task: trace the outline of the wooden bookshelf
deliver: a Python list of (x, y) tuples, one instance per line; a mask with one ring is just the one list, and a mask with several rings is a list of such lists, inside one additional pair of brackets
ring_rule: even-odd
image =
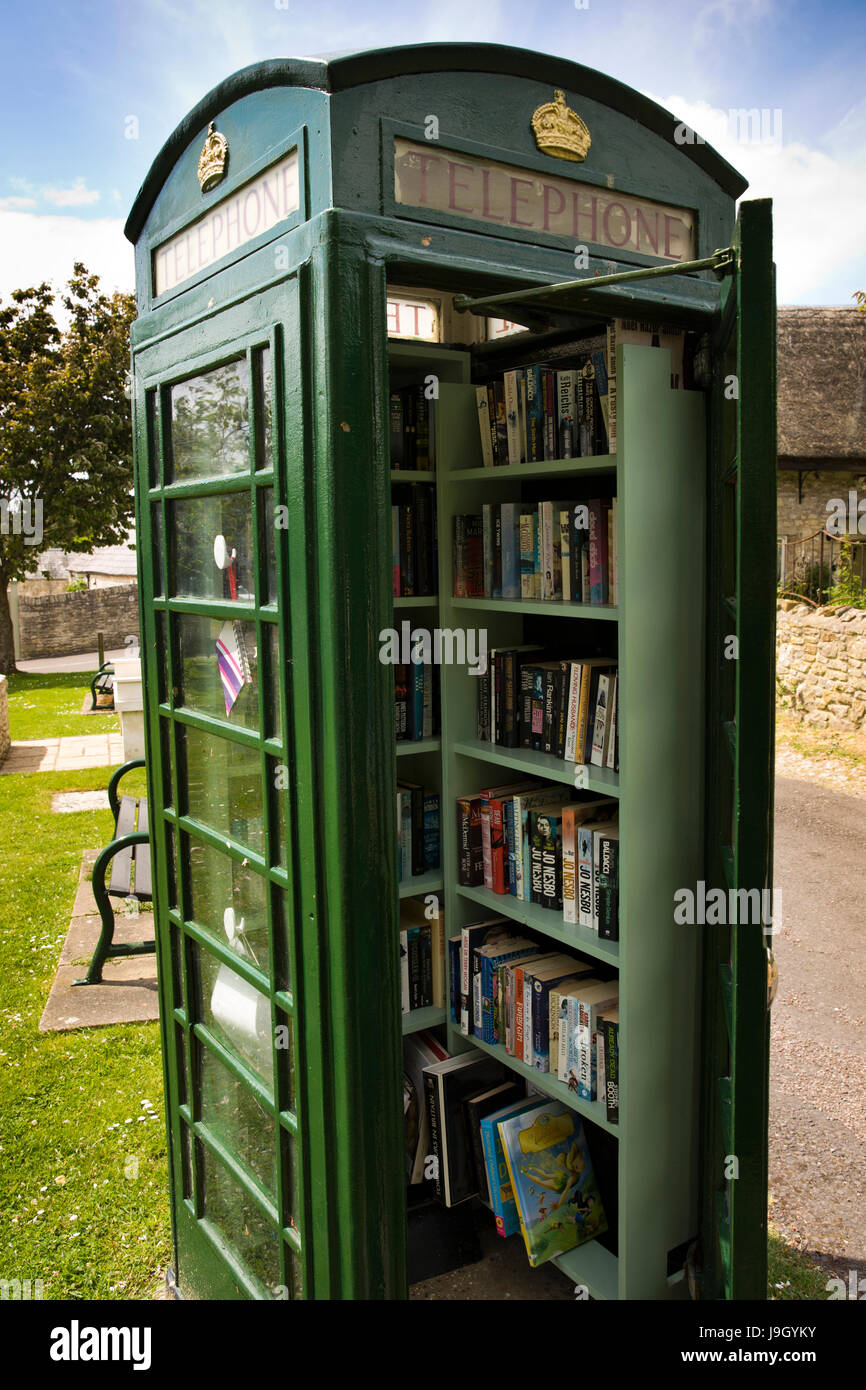
[[(619, 659), (620, 772), (589, 765), (584, 772), (585, 790), (618, 798), (620, 833), (620, 941), (608, 942), (536, 905), (457, 883), (456, 799), (515, 772), (573, 787), (575, 766), (541, 753), (479, 741), (476, 728), (476, 679), (463, 668), (444, 664), (440, 671), (441, 735), (435, 742), (441, 800), (442, 872), (447, 938), (471, 921), (498, 913), (539, 936), (620, 972), (620, 1123), (608, 1123), (604, 1103), (582, 1101), (557, 1079), (460, 1032), (445, 1015), (445, 1044), (451, 1053), (478, 1047), (578, 1113), (613, 1147), (618, 1214), (615, 1250), (594, 1239), (555, 1261), (560, 1269), (596, 1299), (672, 1297), (666, 1256), (695, 1232), (698, 1113), (696, 1087), (681, 1080), (696, 1074), (698, 945), (695, 930), (673, 922), (673, 893), (701, 877), (702, 852), (703, 683), (705, 402), (702, 393), (669, 390), (669, 355), (658, 349), (627, 347), (617, 351), (618, 454), (489, 469), (482, 466), (475, 395), (465, 354), (434, 346), (391, 346), (392, 371), (436, 372), (440, 379), (435, 424), (439, 575), (435, 622), (443, 628), (485, 627), (488, 649), (533, 641), (543, 620), (574, 625), (575, 655), (597, 624)], [(548, 480), (575, 486), (575, 497), (594, 485), (618, 497), (618, 604), (612, 605), (452, 597), (452, 531), (454, 514), (480, 512), (484, 501), (518, 500), (522, 484)]]

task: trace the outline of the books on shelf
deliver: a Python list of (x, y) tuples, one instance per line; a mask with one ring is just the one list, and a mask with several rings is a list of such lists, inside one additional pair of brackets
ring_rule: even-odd
[(392, 470), (420, 471), (433, 469), (435, 456), (435, 402), (427, 397), (424, 383), (391, 390), (389, 405), (390, 463)]
[(582, 1123), (577, 1115), (562, 1102), (546, 1100), (499, 1121), (498, 1130), (529, 1263), (535, 1267), (605, 1232), (608, 1226)]
[(618, 688), (616, 657), (600, 656), (546, 659), (543, 649), (536, 646), (524, 646), (492, 649), (488, 655), (488, 670), (477, 678), (476, 731), (478, 740), (545, 753), (567, 762), (618, 770), (618, 743), (617, 720)]
[(610, 605), (618, 600), (617, 563), (617, 499), (605, 497), (576, 501), (505, 502), (483, 504), (481, 514), (455, 514), (453, 521), (453, 596), (459, 598), (485, 598), (507, 600), (533, 600)]
[(440, 732), (439, 712), (440, 708), (439, 689), (439, 667), (426, 661), (394, 665), (395, 732), (397, 741), (419, 741), (434, 737)]
[(445, 1206), (452, 1207), (478, 1194), (478, 1178), (466, 1126), (463, 1103), (470, 1096), (509, 1080), (502, 1064), (487, 1055), (473, 1051), (430, 1064), (424, 1068), (425, 1096), (430, 1129), (431, 1153), (435, 1159), (434, 1167), (436, 1194)]
[(608, 454), (608, 359), (604, 339), (594, 340), (592, 350), (578, 353), (566, 368), (534, 363), (511, 369), (476, 389), (483, 466), (494, 467)]
[(394, 597), (434, 596), (438, 591), (438, 559), (435, 487), (429, 483), (410, 483), (392, 485), (392, 592)]
[(440, 868), (440, 794), (415, 783), (398, 781), (396, 794), (398, 873), (398, 881), (402, 882)]
[(403, 1065), (404, 1121), (406, 1160), (406, 1181), (411, 1185), (421, 1184), (425, 1178), (426, 1159), (430, 1152), (430, 1133), (423, 1074), (424, 1067), (447, 1058), (449, 1054), (434, 1033), (425, 1031), (407, 1035), (403, 1040)]
[(401, 1010), (404, 1015), (418, 1009), (445, 1007), (445, 978), (444, 917), (440, 906), (430, 915), (423, 901), (405, 899), (400, 902), (400, 924), (399, 939), (401, 974)]

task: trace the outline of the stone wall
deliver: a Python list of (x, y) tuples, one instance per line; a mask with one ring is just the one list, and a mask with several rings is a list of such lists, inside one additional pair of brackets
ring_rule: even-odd
[(816, 726), (853, 731), (866, 731), (866, 611), (852, 608), (818, 609), (783, 599), (777, 607), (776, 682), (780, 704), (800, 715), (805, 722)]
[(8, 704), (8, 683), (5, 675), (0, 675), (0, 764), (4, 760), (10, 746), (10, 738)]
[(117, 586), (35, 598), (20, 597), (19, 612), (21, 648), (20, 655), (22, 660), (97, 651), (97, 632), (103, 631), (106, 649), (123, 648), (128, 635), (139, 634), (137, 584), (122, 584)]
[(828, 517), (827, 502), (839, 498), (847, 501), (849, 489), (856, 489), (860, 498), (866, 496), (866, 479), (864, 475), (839, 472), (804, 473), (802, 480), (802, 502), (799, 497), (797, 471), (779, 469), (777, 477), (777, 536), (797, 540), (810, 536), (827, 524)]

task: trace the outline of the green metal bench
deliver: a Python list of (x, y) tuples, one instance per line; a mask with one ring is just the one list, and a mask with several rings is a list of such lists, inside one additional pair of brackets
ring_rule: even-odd
[(107, 662), (102, 664), (90, 683), (91, 697), (91, 710), (95, 710), (98, 706), (98, 695), (111, 693), (113, 699), (114, 666)]
[[(74, 983), (81, 985), (101, 983), (103, 967), (107, 959), (153, 953), (156, 948), (154, 940), (114, 944), (115, 916), (110, 897), (135, 898), (140, 902), (153, 901), (147, 801), (146, 797), (118, 796), (117, 788), (123, 776), (133, 769), (146, 766), (144, 759), (133, 759), (117, 769), (110, 781), (108, 789), (109, 804), (115, 819), (115, 839), (97, 856), (92, 873), (93, 894), (102, 922), (100, 937), (85, 978)], [(107, 888), (105, 881), (109, 863), (111, 875)]]

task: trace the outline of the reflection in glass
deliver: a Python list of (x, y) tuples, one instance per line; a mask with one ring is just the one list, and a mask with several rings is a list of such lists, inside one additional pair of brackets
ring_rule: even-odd
[(188, 813), (220, 833), (261, 854), (264, 849), (264, 827), (260, 762), (258, 748), (239, 745), (194, 728), (177, 725), (178, 736), (185, 749)]
[(273, 1063), (270, 1000), (197, 943), (193, 943), (193, 952), (199, 988), (198, 1011), (200, 1021), (210, 1028), (219, 1041), (257, 1074), (273, 1094)]
[(255, 589), (252, 544), (251, 503), (249, 493), (245, 490), (237, 493), (178, 501), (170, 504), (170, 540), (172, 555), (172, 594), (179, 596), (229, 600), (231, 595), (228, 571), (218, 569), (214, 559), (214, 541), (217, 536), (224, 536), (229, 553), (236, 551), (237, 596), (240, 601), (253, 602)]
[(274, 1122), (248, 1089), (225, 1068), (204, 1044), (200, 1049), (201, 1063), (201, 1119), (214, 1135), (260, 1183), (274, 1201), (276, 1197), (275, 1171), (276, 1167)]
[(268, 651), (268, 674), (266, 688), (266, 714), (268, 729), (268, 736), (279, 739), (282, 737), (281, 703), (280, 688), (279, 634), (275, 625), (269, 624), (264, 630)]
[(184, 837), (189, 849), (190, 915), (195, 922), (267, 974), (268, 970), (268, 929), (265, 880), (251, 868), (199, 841)]
[(279, 1238), (271, 1222), (208, 1150), (201, 1145), (203, 1151), (205, 1184), (204, 1197), (204, 1214), (220, 1231), (241, 1261), (277, 1297), (280, 1286)]
[(257, 468), (263, 470), (272, 469), (273, 461), (271, 355), (269, 347), (264, 347), (256, 355), (259, 447)]
[(153, 592), (155, 597), (161, 597), (164, 593), (164, 572), (162, 510), (162, 504), (158, 502), (151, 507)]
[[(180, 702), (192, 709), (252, 729), (259, 729), (258, 686), (259, 674), (255, 624), (250, 622), (225, 623), (223, 619), (213, 620), (202, 616), (182, 614), (174, 617), (178, 633), (179, 663), (182, 675)], [(236, 650), (241, 653), (249, 679), (240, 689), (228, 713), (217, 657), (216, 642), (225, 627), (229, 628)]]
[(228, 475), (249, 470), (249, 375), (246, 357), (171, 387), (170, 395), (171, 425), (171, 450), (174, 480)]

